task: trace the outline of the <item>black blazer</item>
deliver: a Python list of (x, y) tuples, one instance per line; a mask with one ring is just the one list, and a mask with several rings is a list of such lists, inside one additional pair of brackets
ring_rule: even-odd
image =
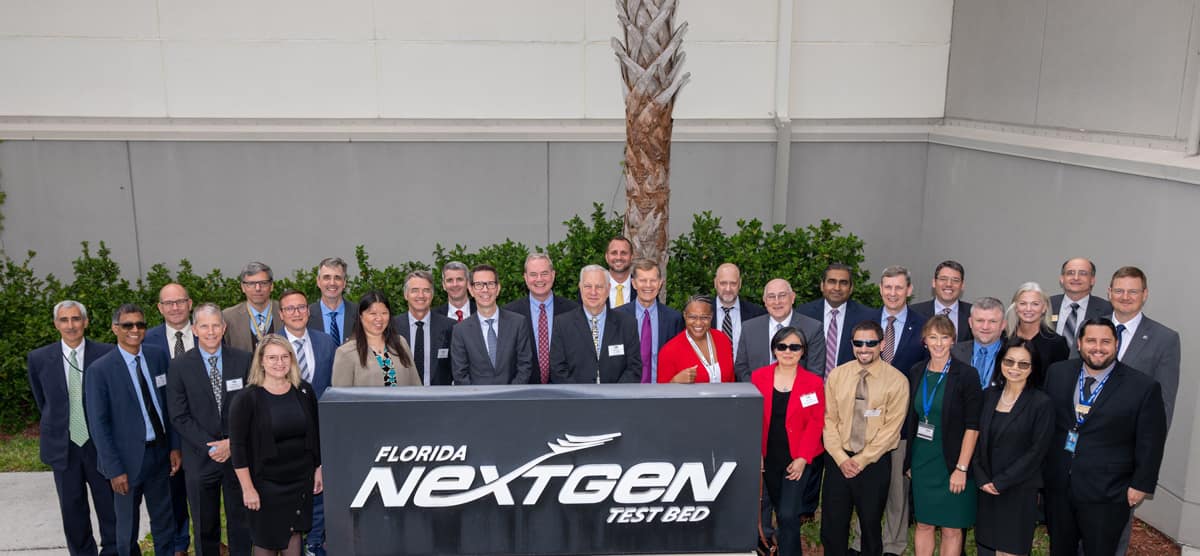
[(1066, 338), (1043, 326), (1041, 331), (1030, 340), (1036, 350), (1042, 371), (1029, 377), (1029, 385), (1039, 389), (1043, 387), (1049, 368), (1055, 363), (1066, 360), (1070, 357), (1070, 350)]
[[(430, 339), (430, 345), (424, 346), (430, 358), (430, 385), (452, 385), (451, 359), (449, 354), (452, 330), (457, 322), (441, 314), (431, 311), (429, 315)], [(409, 317), (409, 311), (392, 318), (392, 326), (409, 344), (410, 348), (414, 349), (415, 344), (410, 340)], [(419, 377), (424, 382), (424, 375)]]
[[(222, 465), (209, 457), (207, 443), (228, 438), (229, 434), (229, 413), (231, 405), (244, 390), (252, 358), (252, 354), (224, 345), (221, 349), (223, 403), (219, 414), (208, 374), (208, 365), (197, 347), (174, 359), (168, 369), (167, 390), (166, 394), (168, 411), (172, 425), (180, 436), (184, 468), (187, 473), (216, 474), (221, 472)], [(230, 380), (241, 380), (242, 387), (232, 391), (228, 389)]]
[[(979, 430), (982, 396), (978, 374), (972, 366), (952, 358), (944, 384), (944, 392), (940, 423), (936, 424), (941, 435), (944, 459), (949, 472), (953, 472), (961, 451), (963, 436), (967, 430)], [(921, 383), (930, 360), (926, 359), (912, 366), (908, 372), (910, 387), (910, 410), (903, 437), (908, 439), (904, 468), (909, 469), (911, 464), (913, 442), (920, 441), (915, 434), (918, 420), (917, 413), (917, 404), (921, 403)]]
[[(907, 314), (904, 326), (902, 330), (898, 328), (893, 331), (896, 335), (895, 348), (891, 365), (898, 370), (910, 369), (914, 365), (929, 358), (929, 353), (925, 346), (921, 332), (926, 320), (922, 315), (910, 309)], [(876, 318), (882, 318), (883, 309), (879, 309), (876, 314)], [(880, 325), (886, 331), (886, 321)]]
[[(525, 316), (527, 320), (529, 336), (533, 353), (534, 370), (530, 374), (528, 384), (541, 384), (540, 369), (537, 362), (536, 323), (537, 316), (531, 313), (530, 297), (525, 295), (503, 306), (502, 308)], [(552, 294), (553, 298), (553, 314), (556, 318), (562, 314), (578, 308), (580, 304), (570, 299)], [(550, 342), (553, 346), (553, 330), (549, 330), (551, 337)]]
[[(960, 300), (957, 315), (956, 331), (957, 333), (956, 342), (960, 342), (973, 339), (972, 333), (969, 323), (972, 304)], [(915, 311), (927, 320), (931, 319), (934, 315), (934, 299), (923, 302), (909, 305), (910, 310)]]
[[(956, 343), (951, 348), (951, 356), (962, 362), (973, 366), (976, 348), (974, 338), (965, 341)], [(999, 367), (998, 362), (993, 361), (991, 365), (991, 374), (986, 375), (990, 377), (989, 384), (982, 387), (994, 386), (998, 384), (996, 377), (999, 372)], [(977, 373), (980, 377), (981, 383), (983, 377), (990, 369), (976, 369)], [(999, 341), (1004, 341), (1003, 335)]]
[[(640, 383), (643, 370), (639, 337), (635, 318), (618, 309), (606, 309), (603, 334), (600, 343), (600, 356), (596, 356), (589, 321), (582, 307), (554, 319), (550, 358), (551, 383), (595, 383), (598, 375), (601, 383)], [(618, 347), (621, 354), (614, 354), (612, 349)]]
[(1064, 494), (1081, 503), (1126, 503), (1127, 487), (1152, 494), (1156, 486), (1166, 438), (1166, 419), (1161, 387), (1154, 379), (1121, 363), (1116, 363), (1108, 380), (1078, 431), (1079, 436), (1074, 455), (1064, 450), (1067, 434), (1076, 427), (1075, 407), (1077, 400), (1075, 392), (1082, 366), (1081, 359), (1073, 359), (1056, 364), (1050, 369), (1044, 389), (1054, 405), (1055, 427), (1045, 472), (1045, 488)]
[[(266, 460), (278, 454), (269, 409), (268, 391), (258, 386), (248, 386), (242, 394), (236, 397), (231, 405), (229, 418), (231, 458), (234, 469), (249, 468), (252, 476), (257, 476)], [(302, 380), (299, 387), (292, 388), (290, 394), (296, 397), (304, 411), (307, 421), (304, 445), (307, 452), (312, 456), (314, 468), (321, 466), (321, 460), (317, 398), (311, 385)]]
[[(1036, 489), (1043, 486), (1043, 472), (1046, 455), (1050, 448), (1054, 429), (1054, 410), (1050, 398), (1043, 392), (1034, 388), (1025, 388), (1012, 408), (1004, 425), (996, 431), (992, 431), (996, 405), (1000, 400), (1003, 387), (990, 387), (983, 392), (982, 412), (980, 420), (980, 435), (972, 460), (972, 469), (976, 484), (981, 486), (992, 483), (999, 492), (1004, 493), (1011, 490)], [(993, 433), (996, 440), (993, 445)]]
[[(353, 332), (354, 326), (358, 319), (358, 314), (357, 303), (343, 297), (345, 314), (343, 320), (344, 324), (340, 330), (342, 338), (333, 338), (337, 346), (342, 345), (346, 341), (353, 337)], [(318, 330), (322, 332), (328, 333), (325, 321), (325, 314), (328, 310), (323, 304), (320, 299), (309, 305), (309, 316), (306, 328), (310, 328)]]
[[(64, 369), (65, 363), (60, 340), (31, 351), (27, 357), (27, 372), (35, 402), (41, 414), (39, 425), (40, 435), (40, 460), (57, 472), (66, 470), (69, 438), (70, 403), (67, 382)], [(80, 362), (85, 373), (92, 363), (116, 347), (112, 344), (101, 343), (84, 339), (84, 360)], [(85, 415), (87, 399), (84, 393)]]
[[(768, 313), (764, 307), (753, 302), (744, 297), (739, 296), (740, 314), (740, 319), (743, 323), (749, 320)], [(717, 295), (713, 294), (714, 305), (713, 306), (713, 317), (711, 327), (717, 330), (721, 330), (721, 322), (723, 319), (723, 314), (720, 310), (720, 301)]]

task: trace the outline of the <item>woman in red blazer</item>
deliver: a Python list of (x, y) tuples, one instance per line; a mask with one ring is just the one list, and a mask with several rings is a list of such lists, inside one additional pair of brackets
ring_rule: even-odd
[(763, 454), (763, 483), (776, 514), (779, 555), (784, 556), (801, 556), (801, 510), (804, 487), (810, 474), (816, 470), (807, 464), (824, 451), (821, 441), (824, 422), (824, 387), (822, 379), (798, 365), (807, 348), (804, 336), (794, 327), (784, 327), (772, 337), (771, 346), (777, 362), (752, 372), (751, 381), (763, 396), (762, 450)]
[(711, 330), (713, 303), (711, 297), (702, 295), (691, 296), (684, 309), (685, 330), (663, 345), (659, 352), (657, 382), (662, 383), (682, 383), (731, 382), (735, 380), (731, 339), (718, 330)]

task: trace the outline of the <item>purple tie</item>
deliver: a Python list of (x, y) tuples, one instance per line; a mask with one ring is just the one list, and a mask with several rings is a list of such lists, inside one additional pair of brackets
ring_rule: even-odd
[(641, 345), (642, 369), (642, 383), (647, 383), (651, 382), (652, 366), (652, 345), (653, 341), (651, 324), (649, 311), (645, 311), (641, 331), (640, 341)]

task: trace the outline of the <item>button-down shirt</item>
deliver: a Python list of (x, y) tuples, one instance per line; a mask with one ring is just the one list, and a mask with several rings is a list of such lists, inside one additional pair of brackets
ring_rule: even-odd
[[(777, 321), (768, 315), (769, 321), (767, 332), (766, 344), (770, 355), (770, 361), (775, 362), (774, 350), (771, 346), (771, 341), (774, 337), (777, 331), (785, 327), (791, 326), (792, 312), (789, 312), (782, 321)], [(804, 336), (802, 332), (800, 336)]]
[[(273, 314), (272, 309), (274, 301), (269, 300), (265, 307), (261, 312), (255, 308), (247, 301), (246, 306), (249, 310), (251, 315), (249, 317), (252, 334), (257, 328), (257, 323), (260, 315), (266, 328), (265, 332), (270, 332), (273, 325)], [(169, 342), (174, 339), (168, 339)]]
[[(1096, 387), (1110, 375), (1116, 364), (1111, 364), (1098, 375), (1092, 376), (1095, 380), (1092, 386), (1092, 392), (1095, 393)], [(1080, 382), (1077, 377), (1074, 392), (1075, 397), (1073, 405), (1079, 405), (1079, 400), (1085, 400), (1087, 399), (1081, 396)], [(1080, 369), (1080, 373), (1087, 373), (1087, 369), (1085, 365)], [(1085, 376), (1091, 376), (1093, 375), (1088, 374)]]
[(178, 329), (174, 328), (169, 324), (164, 323), (168, 350), (168, 354), (172, 360), (175, 356), (175, 348), (174, 350), (176, 335), (180, 331), (182, 334), (182, 340), (185, 352), (191, 350), (195, 345), (195, 337), (190, 322), (187, 322), (183, 328)]
[(323, 299), (319, 305), (321, 310), (324, 314), (322, 318), (324, 323), (324, 331), (331, 336), (335, 336), (332, 331), (333, 323), (337, 323), (337, 328), (341, 335), (334, 337), (335, 344), (340, 345), (343, 339), (348, 333), (344, 326), (345, 321), (346, 309), (344, 299), (339, 299), (338, 305), (334, 308), (330, 308), (325, 305)]
[[(729, 312), (732, 329), (732, 334), (731, 339), (733, 347), (735, 360), (737, 353), (738, 345), (740, 338), (742, 328), (740, 306), (740, 298), (734, 300), (734, 304), (729, 307)], [(716, 324), (715, 328), (719, 330), (722, 328), (726, 310), (719, 298), (716, 301)]]
[[(539, 301), (534, 298), (532, 294), (529, 295), (530, 309), (530, 322), (534, 333), (533, 335), (535, 359), (536, 364), (536, 354), (540, 348), (539, 338), (537, 333), (540, 309), (540, 305), (544, 303), (547, 321), (548, 333), (552, 333), (553, 329), (554, 309), (554, 294), (551, 292), (545, 301)], [(553, 341), (548, 337), (547, 342)]]
[[(835, 363), (840, 355), (841, 339), (844, 334), (847, 304), (843, 303), (841, 306), (836, 308), (838, 311), (836, 318), (838, 337), (835, 342), (833, 358), (832, 358)], [(824, 301), (823, 323), (822, 336), (827, 335), (829, 329), (831, 314), (834, 309), (827, 301)]]
[(851, 458), (848, 454), (853, 420), (856, 393), (862, 365), (855, 359), (835, 368), (826, 378), (826, 408), (823, 434), (824, 446), (839, 467), (846, 459), (853, 459), (862, 467), (876, 462), (883, 455), (899, 446), (901, 429), (909, 410), (909, 383), (904, 375), (880, 358), (867, 368), (867, 405), (868, 411), (865, 448)]
[(1071, 304), (1076, 303), (1080, 304), (1076, 314), (1076, 327), (1081, 326), (1085, 320), (1085, 317), (1091, 295), (1085, 295), (1078, 301), (1072, 300), (1064, 294), (1061, 303), (1057, 319), (1056, 332), (1060, 335), (1066, 337), (1071, 344), (1075, 344), (1076, 331), (1064, 331), (1067, 320), (1071, 312)]
[(886, 332), (889, 316), (895, 316), (896, 319), (893, 325), (894, 329), (894, 339), (893, 348), (897, 348), (900, 344), (907, 318), (908, 310), (908, 306), (906, 305), (895, 315), (891, 315), (888, 311), (886, 307), (881, 310), (880, 324), (882, 329)]
[(645, 307), (639, 302), (635, 302), (636, 326), (639, 339), (641, 336), (642, 324), (646, 314), (650, 315), (652, 341), (651, 346), (651, 360), (648, 362), (642, 361), (644, 370), (648, 364), (650, 368), (651, 376), (650, 383), (657, 383), (657, 363), (659, 347), (659, 317), (657, 309), (658, 305), (656, 301), (649, 307)]
[[(983, 345), (976, 341), (973, 342), (972, 357), (971, 365), (976, 366), (980, 379), (982, 388), (986, 389), (990, 384), (996, 368), (995, 360), (998, 354), (1001, 343), (999, 339), (989, 344)], [(983, 349), (983, 358), (982, 365), (977, 365), (979, 356), (979, 351)]]
[[(311, 338), (307, 336), (306, 330), (300, 337), (295, 335), (285, 327), (285, 334), (288, 341), (294, 348), (296, 340), (303, 340), (302, 348), (305, 360), (308, 366), (308, 376), (301, 376), (307, 381), (311, 382), (315, 368), (315, 356), (312, 345)], [(300, 354), (296, 353), (296, 362), (299, 366)], [(301, 374), (305, 374), (305, 369), (300, 367)]]
[(632, 273), (622, 282), (618, 282), (613, 279), (610, 272), (608, 275), (610, 289), (609, 294), (609, 306), (615, 308), (618, 306), (616, 302), (617, 290), (617, 284), (622, 286), (622, 295), (624, 303), (629, 303), (636, 297), (636, 293), (632, 291)]
[[(142, 397), (138, 378), (136, 373), (141, 372), (150, 391), (152, 401), (157, 412), (161, 419), (164, 414), (157, 395), (157, 386), (153, 376), (149, 371), (145, 357), (140, 348), (137, 354), (131, 354), (119, 346), (117, 349), (124, 359), (136, 395), (136, 399), (144, 419), (146, 433), (145, 438), (147, 442), (155, 440), (155, 433)], [(135, 356), (140, 358), (140, 368), (133, 366)], [(165, 430), (165, 423), (159, 423), (163, 425)]]
[(491, 327), (495, 332), (498, 340), (500, 335), (499, 326), (500, 321), (499, 316), (500, 311), (497, 307), (494, 311), (491, 317), (485, 317), (480, 313), (475, 313), (481, 325), (481, 330), (485, 346), (487, 346), (489, 325), (487, 321), (490, 319), (492, 320)]
[(472, 314), (469, 298), (461, 307), (455, 306), (452, 301), (447, 303), (447, 316), (458, 321), (457, 311), (462, 311), (462, 316), (464, 319)]
[(598, 319), (596, 327), (599, 346), (603, 347), (604, 329), (607, 311), (602, 308), (598, 315), (592, 315), (586, 308), (582, 308), (590, 331), (592, 324), (592, 320), (595, 316)]
[(1136, 332), (1143, 318), (1143, 313), (1139, 311), (1136, 315), (1127, 322), (1123, 323), (1118, 322), (1116, 316), (1112, 314), (1112, 322), (1116, 325), (1124, 324), (1125, 328), (1119, 339), (1120, 345), (1120, 349), (1117, 355), (1118, 360), (1123, 360), (1124, 355), (1132, 341), (1136, 336)]
[[(424, 318), (418, 319), (410, 312), (407, 313), (409, 332), (409, 336), (407, 339), (411, 348), (415, 350), (416, 342), (416, 336), (418, 329), (415, 323), (420, 322), (424, 323), (421, 328), (423, 335), (423, 367), (424, 371), (423, 384), (430, 385), (431, 375), (430, 363), (431, 359), (430, 354), (432, 350), (431, 342), (430, 319), (430, 313), (426, 313)], [(485, 333), (486, 335), (486, 323), (484, 323)]]
[[(203, 362), (206, 375), (211, 366), (209, 363), (209, 358), (214, 356), (217, 357), (217, 365), (218, 371), (223, 381), (223, 356), (221, 347), (219, 345), (216, 353), (209, 353), (201, 347), (197, 348)], [(289, 340), (292, 338), (289, 333)]]
[(959, 313), (960, 302), (956, 300), (950, 305), (944, 305), (935, 297), (933, 301), (933, 314), (936, 315), (942, 314), (944, 310), (949, 309), (950, 311), (946, 315), (954, 326), (956, 338), (958, 333)]
[(70, 359), (71, 350), (76, 352), (76, 360), (80, 371), (83, 371), (84, 361), (84, 349), (86, 344), (86, 340), (82, 340), (77, 348), (70, 348), (65, 342), (60, 340), (60, 344), (63, 352), (63, 361), (64, 375), (66, 380), (66, 384), (70, 385), (70, 374), (71, 370)]

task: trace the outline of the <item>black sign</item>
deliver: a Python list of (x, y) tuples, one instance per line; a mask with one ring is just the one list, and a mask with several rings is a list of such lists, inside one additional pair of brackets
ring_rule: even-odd
[(328, 553), (337, 555), (550, 554), (615, 554), (748, 552), (755, 547), (761, 453), (762, 396), (749, 384), (691, 385), (606, 385), (392, 388), (331, 388), (320, 401)]

